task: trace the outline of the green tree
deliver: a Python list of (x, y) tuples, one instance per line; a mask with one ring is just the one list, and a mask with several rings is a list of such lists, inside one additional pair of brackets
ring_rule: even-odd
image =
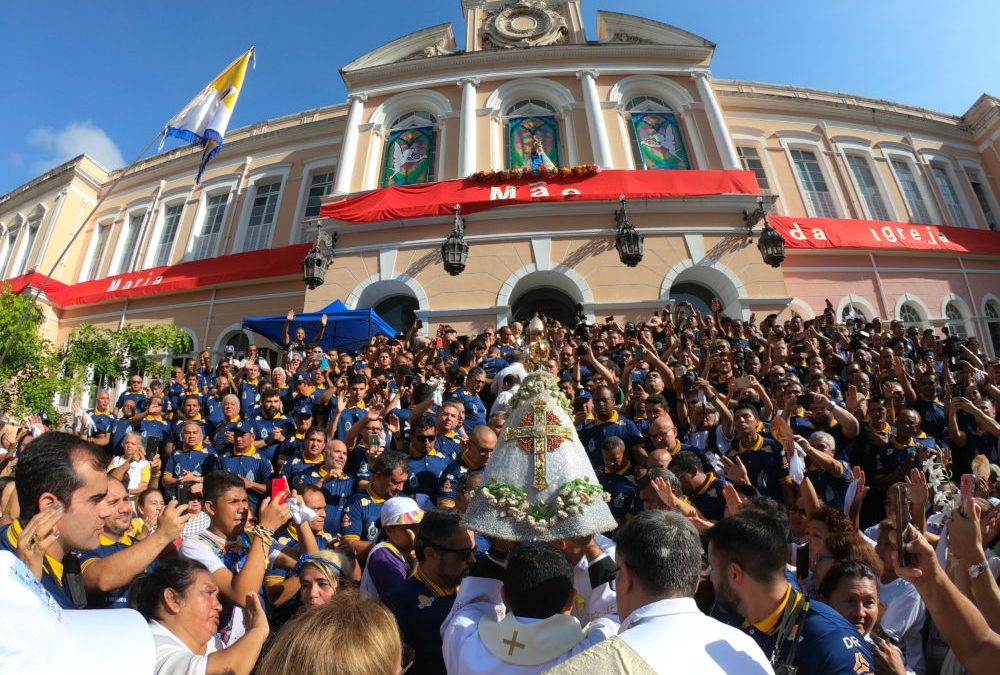
[(62, 366), (71, 381), (86, 382), (92, 377), (106, 386), (111, 386), (129, 375), (138, 373), (150, 377), (166, 379), (170, 370), (169, 364), (163, 365), (162, 356), (190, 351), (191, 345), (190, 336), (183, 330), (170, 324), (125, 325), (119, 330), (98, 327), (85, 323), (75, 327), (62, 349)]
[[(0, 351), (9, 346), (7, 355), (0, 367), (0, 413), (11, 418), (20, 418), (45, 410), (51, 417), (56, 412), (53, 405), (54, 396), (64, 385), (59, 375), (59, 362), (52, 342), (41, 338), (40, 328), (45, 318), (39, 305), (31, 305), (29, 298), (12, 292), (9, 284), (0, 285)], [(16, 330), (26, 309), (29, 313), (18, 332)]]

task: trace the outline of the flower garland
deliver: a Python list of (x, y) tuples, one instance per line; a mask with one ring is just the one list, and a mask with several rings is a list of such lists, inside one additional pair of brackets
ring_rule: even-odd
[(528, 376), (521, 385), (511, 401), (511, 410), (515, 409), (528, 399), (546, 393), (552, 395), (556, 401), (565, 411), (569, 412), (571, 407), (569, 401), (559, 388), (557, 379), (545, 371), (539, 371)]
[(552, 527), (576, 513), (582, 513), (585, 507), (596, 502), (600, 497), (606, 502), (610, 501), (610, 495), (606, 493), (600, 485), (591, 483), (585, 479), (575, 479), (564, 484), (560, 487), (553, 507), (541, 502), (530, 503), (525, 491), (509, 483), (498, 483), (480, 489), (480, 493), (490, 505), (500, 509), (500, 518), (509, 517), (520, 523), (525, 522), (540, 532)]
[(520, 179), (547, 178), (590, 177), (602, 171), (598, 165), (580, 165), (572, 167), (559, 167), (551, 169), (544, 167), (533, 169), (526, 167), (518, 169), (476, 172), (470, 175), (470, 180), (482, 184), (491, 184)]

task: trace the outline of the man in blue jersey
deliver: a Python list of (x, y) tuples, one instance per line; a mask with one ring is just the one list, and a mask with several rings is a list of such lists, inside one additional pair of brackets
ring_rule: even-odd
[(603, 469), (597, 473), (598, 481), (610, 497), (609, 507), (613, 515), (619, 524), (623, 523), (628, 515), (636, 511), (639, 489), (635, 479), (635, 473), (631, 464), (626, 458), (624, 441), (620, 438), (615, 436), (610, 436), (604, 440), (602, 447)]
[[(485, 467), (491, 457), (497, 443), (497, 435), (489, 426), (475, 426), (464, 445), (460, 456), (446, 467), (440, 478), (440, 483), (437, 504), (443, 508), (452, 508), (457, 506), (458, 483), (461, 476), (467, 472), (480, 471)], [(424, 429), (424, 442), (434, 442), (427, 440), (434, 429)]]
[(423, 494), (429, 497), (433, 503), (438, 501), (441, 477), (450, 464), (449, 459), (435, 449), (434, 420), (428, 416), (422, 416), (413, 422), (409, 448), (408, 466), (409, 476), (406, 491), (411, 496)]
[(136, 406), (137, 412), (143, 412), (146, 408), (147, 401), (145, 393), (143, 389), (143, 380), (141, 375), (131, 375), (129, 378), (129, 389), (120, 394), (115, 405), (115, 412), (121, 411), (123, 406), (126, 401), (132, 401)]
[(324, 452), (327, 440), (326, 433), (322, 428), (315, 427), (309, 430), (305, 435), (302, 451), (300, 455), (288, 459), (285, 463), (282, 470), (288, 479), (291, 489), (301, 490), (301, 486), (306, 484), (315, 485), (322, 481), (325, 461)]
[(785, 575), (787, 520), (780, 521), (776, 514), (784, 513), (779, 508), (748, 508), (733, 516), (722, 520), (707, 531), (709, 561), (716, 602), (721, 610), (740, 616), (742, 629), (754, 639), (774, 666), (795, 667), (800, 674), (849, 675), (874, 675), (875, 662), (870, 648), (854, 626), (829, 605), (808, 598), (792, 587)]
[(465, 413), (463, 427), (467, 435), (475, 426), (485, 425), (487, 409), (479, 394), (487, 383), (487, 377), (484, 369), (478, 366), (470, 369), (464, 381), (464, 385), (450, 395), (462, 404)]
[(346, 507), (348, 499), (355, 491), (356, 479), (353, 475), (344, 472), (348, 457), (346, 445), (341, 441), (332, 438), (328, 442), (325, 452), (325, 463), (321, 472), (323, 476), (320, 486), (326, 499), (326, 516), (323, 530), (333, 535), (341, 534), (343, 512)]
[(739, 403), (733, 411), (733, 430), (736, 436), (728, 457), (739, 457), (746, 468), (750, 484), (761, 493), (774, 499), (790, 504), (792, 495), (791, 480), (788, 475), (787, 462), (784, 451), (779, 443), (769, 436), (765, 436), (757, 408), (751, 403)]
[(96, 394), (96, 403), (95, 408), (89, 413), (95, 427), (89, 432), (89, 440), (96, 445), (105, 446), (109, 446), (111, 441), (112, 429), (116, 418), (110, 404), (110, 394), (107, 390), (103, 389)]
[(414, 662), (408, 674), (425, 675), (445, 673), (445, 666), (442, 648), (441, 626), (454, 604), (459, 584), (470, 572), (475, 561), (475, 544), (473, 532), (460, 525), (461, 514), (454, 510), (433, 509), (425, 513), (414, 546), (418, 564), (413, 574), (392, 593), (387, 603), (397, 620), (403, 642), (414, 650)]
[(179, 504), (174, 501), (165, 506), (159, 517), (156, 530), (140, 541), (133, 539), (127, 534), (132, 524), (133, 509), (125, 485), (117, 479), (110, 479), (108, 484), (107, 505), (111, 512), (104, 520), (104, 528), (99, 537), (100, 545), (92, 551), (84, 551), (80, 556), (83, 581), (88, 594), (88, 608), (127, 608), (129, 584), (140, 574), (152, 569), (159, 555), (179, 538), (188, 519), (186, 504)]
[(252, 510), (256, 510), (268, 488), (267, 484), (273, 473), (271, 464), (256, 453), (253, 443), (254, 439), (254, 426), (252, 421), (244, 420), (233, 426), (234, 449), (232, 455), (212, 455), (209, 463), (211, 471), (220, 470), (237, 475), (242, 479)]
[(585, 422), (580, 432), (580, 439), (595, 469), (602, 466), (601, 448), (604, 440), (612, 435), (623, 439), (631, 460), (635, 463), (646, 455), (642, 437), (633, 421), (620, 415), (615, 408), (614, 394), (608, 386), (601, 386), (594, 390), (592, 398), (593, 418)]
[(22, 449), (17, 466), (15, 483), (20, 509), (19, 517), (10, 524), (0, 528), (0, 548), (17, 555), (19, 544), (30, 560), (26, 565), (62, 608), (74, 608), (70, 588), (64, 587), (63, 570), (64, 556), (73, 555), (72, 551), (86, 551), (96, 549), (100, 544), (99, 537), (104, 527), (104, 520), (111, 512), (105, 499), (108, 488), (107, 468), (110, 458), (99, 448), (71, 434), (47, 431)]
[(364, 493), (351, 495), (342, 516), (341, 530), (344, 542), (352, 549), (359, 559), (365, 559), (381, 530), (380, 519), (381, 507), (386, 500), (399, 494), (407, 484), (408, 474), (408, 465), (406, 455), (393, 451), (386, 451), (375, 459), (372, 468), (372, 477)]
[(693, 452), (683, 451), (675, 455), (669, 469), (676, 475), (682, 487), (684, 494), (695, 508), (707, 519), (714, 522), (720, 520), (724, 517), (725, 501), (722, 490), (727, 483), (723, 478), (716, 476), (714, 472), (705, 473), (701, 458)]

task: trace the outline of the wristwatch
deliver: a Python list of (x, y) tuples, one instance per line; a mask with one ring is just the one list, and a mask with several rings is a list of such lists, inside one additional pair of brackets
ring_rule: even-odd
[(968, 571), (969, 576), (972, 580), (978, 577), (989, 568), (988, 562), (984, 560), (980, 563), (969, 566)]

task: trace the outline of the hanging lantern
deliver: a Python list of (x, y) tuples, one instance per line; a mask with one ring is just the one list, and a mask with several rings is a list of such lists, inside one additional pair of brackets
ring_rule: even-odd
[(636, 267), (643, 259), (643, 249), (644, 235), (637, 231), (628, 219), (625, 196), (620, 196), (621, 207), (615, 213), (616, 226), (617, 230), (616, 237), (616, 248), (622, 263), (630, 267)]
[(452, 276), (457, 276), (465, 271), (469, 247), (464, 238), (464, 221), (459, 215), (460, 207), (457, 203), (454, 208), (454, 227), (453, 231), (442, 245), (441, 252), (445, 271)]
[(765, 225), (758, 242), (758, 248), (762, 256), (764, 262), (768, 265), (776, 268), (781, 265), (785, 257), (785, 243), (783, 238), (765, 219)]
[(326, 271), (333, 264), (337, 234), (333, 233), (332, 237), (320, 228), (318, 228), (316, 241), (313, 247), (306, 255), (302, 261), (303, 281), (309, 290), (313, 290), (324, 283)]

